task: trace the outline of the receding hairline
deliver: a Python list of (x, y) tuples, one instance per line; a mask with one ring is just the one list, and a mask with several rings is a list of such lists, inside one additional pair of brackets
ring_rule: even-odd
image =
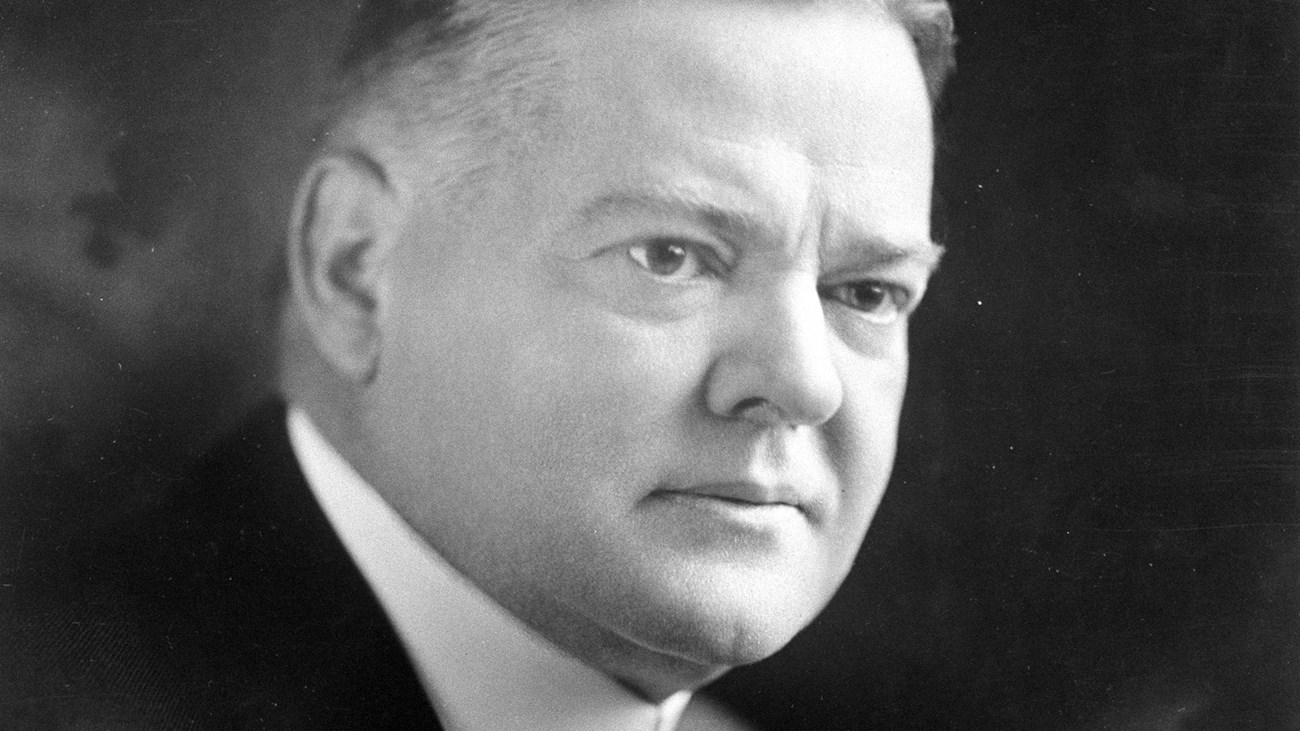
[[(542, 133), (563, 79), (563, 56), (549, 40), (549, 31), (572, 18), (571, 12), (600, 6), (591, 0), (489, 0), (431, 1), (371, 0), (357, 17), (349, 49), (339, 70), (335, 96), (322, 121), (322, 152), (337, 152), (358, 144), (379, 157), (384, 167), (417, 167), (419, 177), (460, 202), (478, 180), (490, 176), (497, 165), (511, 159)], [(708, 0), (712, 2), (839, 6), (875, 10), (884, 20), (898, 24), (911, 38), (932, 105), (937, 103), (953, 64), (953, 35), (951, 13), (945, 0)], [(402, 12), (412, 23), (404, 28), (387, 28), (387, 40), (364, 34), (376, 23), (367, 24), (366, 8), (400, 25)]]

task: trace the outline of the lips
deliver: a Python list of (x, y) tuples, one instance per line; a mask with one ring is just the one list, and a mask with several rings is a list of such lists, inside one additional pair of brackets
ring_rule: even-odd
[(810, 512), (810, 502), (802, 497), (797, 490), (786, 484), (767, 484), (751, 481), (742, 480), (738, 481), (713, 482), (687, 486), (666, 487), (655, 492), (663, 497), (693, 499), (710, 499), (732, 504), (738, 507), (766, 508), (783, 506), (793, 508), (806, 515)]

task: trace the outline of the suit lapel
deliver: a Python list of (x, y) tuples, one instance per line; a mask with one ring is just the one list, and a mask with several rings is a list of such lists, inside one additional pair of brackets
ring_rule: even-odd
[(416, 674), (384, 612), (313, 497), (296, 462), (288, 440), (282, 403), (261, 409), (248, 424), (199, 463), (175, 497), (171, 533), (165, 542), (167, 581), (182, 590), (168, 592), (183, 616), (190, 618), (197, 677), (222, 689), (215, 701), (243, 727), (362, 728), (439, 728)]

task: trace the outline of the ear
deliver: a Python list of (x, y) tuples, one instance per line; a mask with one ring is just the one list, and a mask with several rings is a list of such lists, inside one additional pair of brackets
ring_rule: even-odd
[(324, 157), (312, 165), (300, 184), (290, 227), (288, 266), (294, 300), (312, 334), (317, 348), (338, 374), (351, 382), (365, 384), (374, 377), (381, 350), (381, 317), (384, 306), (385, 266), (400, 229), (400, 205), (382, 167), (369, 157), (356, 153)]

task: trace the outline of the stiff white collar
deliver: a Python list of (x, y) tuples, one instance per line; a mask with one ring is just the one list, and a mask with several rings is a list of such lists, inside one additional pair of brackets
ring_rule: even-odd
[(442, 559), (365, 481), (322, 436), (305, 412), (291, 407), (287, 418), (292, 447), (315, 498), (391, 620), (443, 725), (450, 731), (502, 731), (511, 729), (582, 731), (607, 731), (611, 729), (674, 730), (691, 694), (683, 690), (657, 705), (640, 698), (605, 675), (570, 656), (532, 630), (492, 600)]

